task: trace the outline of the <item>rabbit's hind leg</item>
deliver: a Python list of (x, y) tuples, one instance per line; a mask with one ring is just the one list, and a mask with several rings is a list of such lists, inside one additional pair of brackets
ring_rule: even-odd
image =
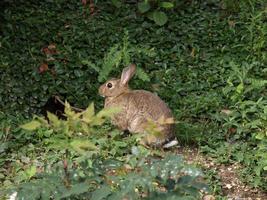
[(145, 131), (144, 126), (146, 122), (146, 120), (142, 118), (138, 117), (134, 117), (136, 118), (131, 118), (133, 119), (129, 120), (127, 130), (128, 128), (129, 132), (134, 133), (144, 133)]

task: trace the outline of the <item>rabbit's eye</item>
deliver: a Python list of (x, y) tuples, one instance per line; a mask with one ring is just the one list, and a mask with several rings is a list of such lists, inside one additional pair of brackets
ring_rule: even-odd
[(108, 88), (112, 88), (112, 83), (108, 83), (107, 86)]

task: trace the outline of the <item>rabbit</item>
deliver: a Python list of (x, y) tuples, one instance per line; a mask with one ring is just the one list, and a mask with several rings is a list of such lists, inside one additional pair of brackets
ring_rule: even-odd
[[(147, 146), (168, 148), (173, 146), (178, 143), (175, 137), (174, 132), (174, 126), (173, 122), (167, 123), (159, 123), (160, 120), (165, 119), (173, 119), (173, 116), (168, 106), (156, 95), (148, 91), (142, 90), (132, 90), (128, 87), (128, 83), (135, 73), (136, 69), (136, 64), (130, 64), (129, 66), (123, 69), (120, 79), (116, 79), (112, 78), (99, 87), (99, 94), (105, 98), (104, 108), (116, 107), (120, 107), (120, 111), (112, 117), (111, 122), (121, 130), (125, 131), (127, 130), (131, 133), (141, 133), (145, 135), (141, 140), (141, 144)], [(161, 130), (156, 134), (149, 134), (147, 131), (147, 126), (149, 123), (149, 121), (157, 125), (157, 130)]]

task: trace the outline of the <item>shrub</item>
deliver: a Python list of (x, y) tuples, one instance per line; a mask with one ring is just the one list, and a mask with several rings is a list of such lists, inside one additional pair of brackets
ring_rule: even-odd
[(24, 179), (17, 185), (12, 185), (7, 191), (9, 195), (12, 193), (17, 195), (17, 199), (47, 199), (51, 198), (56, 199), (68, 198), (77, 199), (121, 199), (125, 198), (136, 199), (186, 198), (191, 199), (198, 199), (200, 195), (200, 190), (207, 190), (207, 186), (198, 179), (203, 175), (198, 169), (184, 163), (181, 157), (173, 154), (168, 154), (162, 159), (158, 159), (153, 156), (157, 151), (145, 149), (144, 147), (136, 145), (134, 138), (125, 140), (118, 140), (119, 132), (114, 130), (109, 133), (104, 132), (104, 136), (99, 129), (105, 122), (116, 110), (103, 110), (96, 114), (94, 112), (94, 107), (92, 103), (84, 112), (76, 113), (72, 111), (68, 103), (66, 103), (65, 114), (68, 120), (64, 121), (59, 119), (54, 115), (50, 113), (48, 115), (49, 123), (42, 118), (35, 116), (32, 121), (21, 126), (30, 131), (49, 131), (50, 135), (43, 138), (43, 141), (47, 149), (56, 149), (64, 152), (62, 161), (58, 160), (55, 164), (38, 170), (34, 164), (24, 171)]

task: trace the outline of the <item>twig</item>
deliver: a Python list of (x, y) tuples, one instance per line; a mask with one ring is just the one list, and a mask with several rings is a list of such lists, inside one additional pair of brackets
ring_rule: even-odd
[[(65, 106), (65, 103), (61, 100), (59, 96), (55, 95), (54, 96), (54, 97), (58, 102), (64, 106)], [(72, 109), (77, 112), (81, 112), (85, 110), (75, 107), (71, 106), (71, 110)]]

